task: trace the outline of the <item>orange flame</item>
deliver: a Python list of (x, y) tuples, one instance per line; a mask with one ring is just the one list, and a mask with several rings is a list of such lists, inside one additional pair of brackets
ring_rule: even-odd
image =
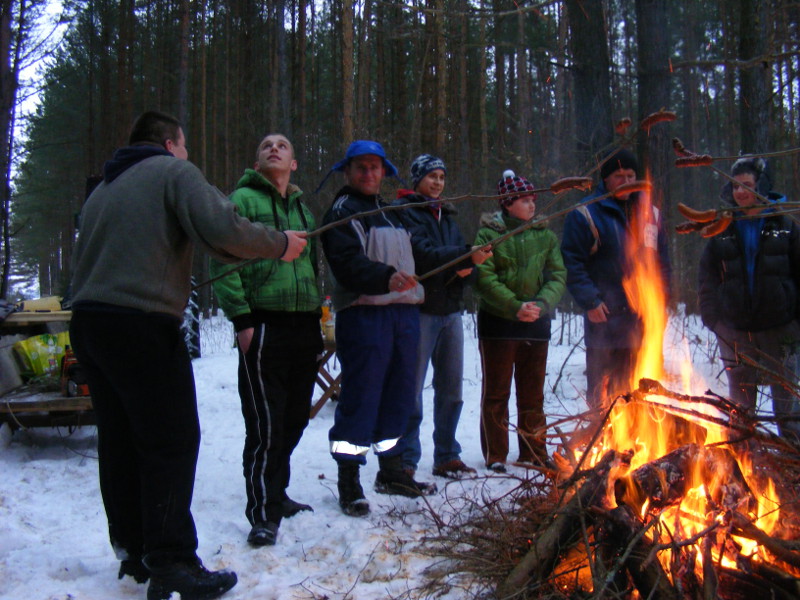
[(658, 380), (663, 380), (663, 340), (667, 322), (666, 307), (666, 294), (663, 282), (658, 251), (658, 209), (652, 205), (650, 193), (645, 191), (639, 193), (639, 200), (630, 218), (630, 243), (626, 248), (626, 259), (630, 268), (628, 274), (623, 280), (623, 285), (631, 307), (642, 318), (644, 343), (638, 355), (632, 377), (630, 389), (637, 389), (640, 378), (647, 377)]

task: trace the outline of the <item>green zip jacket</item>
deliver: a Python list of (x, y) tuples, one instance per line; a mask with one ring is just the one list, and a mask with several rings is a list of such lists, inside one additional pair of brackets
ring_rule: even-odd
[[(285, 262), (279, 259), (260, 260), (231, 273), (213, 283), (221, 307), (237, 332), (254, 326), (253, 311), (316, 312), (320, 311), (320, 296), (317, 285), (316, 238), (311, 238), (300, 257), (292, 262)], [(316, 225), (310, 210), (301, 202), (302, 190), (290, 183), (287, 189), (287, 199), (282, 198), (276, 188), (264, 177), (254, 169), (246, 169), (230, 199), (236, 206), (238, 213), (252, 222), (260, 222), (271, 226), (280, 231), (291, 230), (313, 230)], [(213, 277), (230, 270), (231, 266), (212, 260), (210, 270)]]
[[(533, 301), (542, 309), (543, 314), (551, 313), (565, 292), (566, 271), (560, 251), (557, 235), (542, 224), (523, 231), (492, 248), (493, 256), (477, 267), (478, 277), (476, 288), (480, 296), (480, 308), (496, 316), (513, 321), (517, 320), (517, 314), (524, 302)], [(484, 215), (475, 241), (475, 245), (482, 245), (493, 240), (524, 223), (519, 220), (499, 212)]]

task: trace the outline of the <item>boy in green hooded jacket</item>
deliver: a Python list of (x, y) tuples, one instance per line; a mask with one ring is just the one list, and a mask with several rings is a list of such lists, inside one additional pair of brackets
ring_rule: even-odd
[[(243, 462), (247, 498), (246, 515), (252, 528), (247, 540), (252, 546), (275, 545), (280, 520), (312, 507), (291, 500), (286, 493), (290, 476), (290, 457), (308, 423), (322, 342), (320, 327), (320, 296), (317, 285), (316, 240), (312, 237), (302, 255), (292, 263), (276, 260), (262, 260), (230, 273), (214, 282), (214, 288), (226, 316), (233, 322), (239, 348), (239, 392), (246, 429)], [(301, 202), (302, 191), (288, 180), (297, 166), (292, 144), (282, 134), (269, 134), (259, 145), (254, 169), (246, 169), (231, 197), (240, 215), (280, 230), (311, 231), (316, 227), (311, 211)], [(212, 263), (212, 276), (231, 270), (227, 265)]]

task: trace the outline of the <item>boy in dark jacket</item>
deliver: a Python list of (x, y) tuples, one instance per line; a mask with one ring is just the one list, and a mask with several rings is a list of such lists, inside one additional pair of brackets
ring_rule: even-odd
[[(457, 265), (425, 280), (425, 300), (420, 309), (420, 338), (416, 369), (416, 403), (404, 437), (403, 467), (412, 473), (416, 471), (421, 456), (420, 425), (422, 418), (422, 396), (429, 360), (433, 369), (433, 397), (434, 440), (433, 475), (456, 479), (477, 472), (460, 460), (461, 447), (455, 436), (463, 404), (462, 395), (463, 363), (463, 326), (462, 321), (464, 285), (468, 282), (474, 282), (476, 274), (472, 266)], [(428, 248), (451, 249), (465, 255), (470, 250), (452, 216), (456, 212), (452, 206), (444, 203), (434, 203), (407, 209), (404, 213), (414, 230), (418, 249)], [(444, 189), (446, 173), (445, 163), (439, 158), (426, 153), (413, 160), (410, 170), (413, 190), (399, 190), (397, 204), (419, 204), (439, 199)], [(425, 253), (418, 250), (414, 257), (418, 259), (418, 270), (423, 273), (436, 267), (426, 263)], [(482, 264), (491, 254), (490, 250), (471, 254), (472, 264)]]
[[(594, 192), (582, 201), (588, 202), (609, 192), (613, 195), (569, 213), (565, 221), (561, 249), (567, 270), (567, 288), (585, 314), (586, 371), (587, 375), (587, 404), (594, 409), (618, 393), (630, 391), (635, 358), (642, 344), (643, 328), (641, 319), (632, 309), (623, 287), (623, 278), (631, 271), (625, 252), (626, 246), (632, 243), (631, 218), (637, 211), (642, 212), (639, 193), (614, 193), (619, 187), (636, 180), (638, 168), (637, 158), (628, 150), (623, 148), (616, 151), (604, 161), (600, 173), (601, 181)], [(648, 234), (642, 236), (647, 246), (658, 253), (663, 289), (669, 290), (670, 270), (666, 237), (658, 210), (655, 208), (646, 215), (642, 226)]]
[[(699, 273), (699, 295), (701, 315), (706, 326), (717, 335), (721, 356), (727, 372), (731, 399), (746, 410), (753, 411), (756, 405), (757, 387), (768, 371), (778, 374), (778, 380), (770, 379), (775, 417), (797, 416), (797, 401), (791, 390), (783, 384), (795, 382), (794, 374), (784, 366), (788, 345), (800, 340), (800, 326), (797, 321), (800, 284), (800, 231), (796, 223), (787, 217), (771, 214), (772, 210), (764, 206), (753, 190), (775, 202), (782, 202), (786, 198), (772, 191), (764, 159), (750, 156), (736, 160), (730, 172), (737, 183), (723, 186), (721, 197), (724, 202), (741, 208), (736, 214), (737, 219), (724, 231), (709, 241), (702, 255)], [(782, 435), (797, 435), (800, 430), (800, 422), (779, 420), (778, 427)]]

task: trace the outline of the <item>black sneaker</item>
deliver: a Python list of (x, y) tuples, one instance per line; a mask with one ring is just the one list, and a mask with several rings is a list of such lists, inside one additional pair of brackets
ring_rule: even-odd
[(302, 511), (309, 511), (313, 512), (313, 508), (309, 505), (297, 502), (288, 497), (283, 500), (282, 507), (282, 516), (285, 518), (289, 518)]
[(344, 513), (349, 516), (358, 517), (366, 516), (370, 511), (369, 504), (364, 496), (363, 489), (360, 484), (359, 475), (359, 463), (341, 462), (338, 465), (338, 481), (339, 503)]
[(279, 526), (277, 523), (271, 522), (259, 522), (253, 526), (247, 538), (247, 542), (252, 546), (256, 546), (275, 545)]
[(147, 593), (147, 600), (169, 600), (173, 593), (179, 593), (181, 600), (209, 600), (219, 597), (231, 589), (237, 582), (237, 577), (235, 573), (227, 570), (208, 571), (198, 558), (195, 562), (177, 563), (167, 567), (151, 570), (151, 579)]
[(130, 558), (122, 560), (120, 564), (120, 568), (118, 574), (118, 579), (121, 579), (125, 576), (130, 576), (139, 584), (143, 584), (147, 582), (150, 576), (150, 573), (143, 563), (140, 556), (136, 558)]

